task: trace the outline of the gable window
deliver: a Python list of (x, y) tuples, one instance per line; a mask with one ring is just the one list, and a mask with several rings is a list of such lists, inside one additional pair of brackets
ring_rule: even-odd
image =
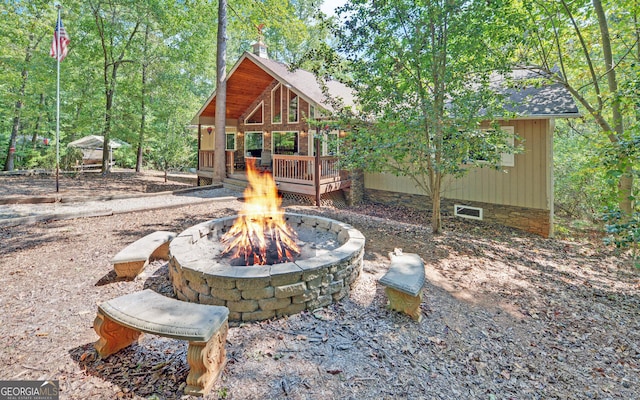
[(282, 123), (282, 85), (278, 84), (272, 91), (272, 123)]
[(308, 118), (313, 119), (315, 119), (316, 115), (316, 107), (314, 105), (310, 104), (309, 105), (309, 111)]
[(287, 155), (296, 155), (298, 152), (298, 132), (292, 131), (285, 132), (272, 132), (272, 146), (274, 154)]
[(294, 123), (298, 122), (299, 118), (299, 98), (297, 94), (290, 89), (288, 91), (288, 122)]
[(263, 132), (246, 132), (244, 136), (245, 136), (244, 149), (245, 147), (245, 157), (261, 157), (262, 153), (263, 145)]
[(261, 124), (263, 123), (264, 109), (264, 102), (260, 102), (256, 107), (249, 115), (245, 120), (245, 124), (250, 125), (254, 125)]

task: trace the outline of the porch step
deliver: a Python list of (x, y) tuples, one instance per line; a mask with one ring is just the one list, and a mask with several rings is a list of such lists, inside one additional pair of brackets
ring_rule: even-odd
[(230, 178), (225, 178), (223, 182), (223, 187), (227, 189), (232, 190), (243, 192), (246, 189), (248, 182), (240, 179)]

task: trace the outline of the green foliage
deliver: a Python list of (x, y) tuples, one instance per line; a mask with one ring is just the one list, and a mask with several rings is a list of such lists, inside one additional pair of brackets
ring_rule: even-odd
[(82, 162), (83, 154), (82, 150), (77, 148), (71, 147), (61, 148), (60, 161), (60, 168), (64, 170), (72, 170), (74, 166), (80, 165)]
[(4, 170), (5, 162), (9, 145), (9, 132), (5, 131), (4, 132), (0, 131), (0, 170)]
[[(615, 198), (621, 208), (630, 212), (633, 207), (633, 193), (637, 188), (638, 158), (632, 154), (640, 120), (638, 69), (640, 54), (640, 43), (638, 39), (638, 18), (639, 10), (637, 1), (613, 1), (588, 0), (544, 2), (533, 0), (525, 0), (523, 9), (531, 16), (525, 21), (525, 36), (518, 54), (518, 63), (535, 66), (549, 72), (559, 69), (560, 74), (553, 75), (555, 80), (569, 89), (582, 108), (583, 114), (596, 124), (599, 128), (590, 130), (588, 140), (594, 144), (598, 152), (592, 163), (580, 174), (587, 178), (589, 169), (597, 171), (595, 180), (604, 184), (599, 190), (609, 192), (592, 199), (593, 203), (610, 203), (609, 198)], [(600, 6), (603, 12), (599, 13)]]
[(593, 123), (577, 121), (559, 121), (556, 130), (554, 145), (554, 175), (556, 212), (567, 215), (573, 218), (584, 218), (594, 221), (598, 219), (602, 209), (614, 206), (617, 201), (615, 185), (618, 183), (607, 175), (607, 169), (603, 167), (601, 157), (602, 149), (608, 145), (606, 138), (597, 135), (598, 128)]
[[(152, 0), (143, 2), (130, 0), (92, 1), (67, 0), (63, 2), (62, 19), (71, 41), (68, 55), (61, 63), (60, 146), (62, 153), (69, 142), (88, 135), (103, 135), (106, 122), (106, 92), (114, 90), (113, 104), (110, 110), (110, 137), (132, 144), (130, 148), (122, 148), (117, 151), (118, 166), (134, 167), (138, 145), (145, 149), (144, 154), (158, 152), (154, 147), (167, 135), (168, 120), (180, 132), (214, 89), (217, 2)], [(51, 2), (42, 0), (1, 2), (0, 44), (3, 49), (0, 65), (3, 71), (0, 82), (0, 166), (5, 163), (14, 117), (20, 115), (18, 136), (30, 136), (36, 129), (39, 136), (54, 138), (56, 128), (56, 63), (49, 53), (57, 11)], [(313, 0), (256, 2), (242, 0), (229, 5), (228, 60), (236, 60), (257, 38), (256, 26), (265, 22), (264, 32), (273, 58), (288, 62), (303, 50), (314, 29), (311, 21), (315, 6)], [(15, 168), (40, 167), (50, 168), (51, 164), (43, 154), (24, 150), (15, 161)], [(195, 166), (196, 151), (191, 140), (184, 150), (192, 153), (190, 165)], [(141, 139), (143, 101), (145, 105), (144, 135)], [(15, 103), (22, 99), (22, 107), (17, 114)], [(143, 88), (142, 77), (143, 65), (146, 72), (146, 81)], [(117, 64), (118, 68), (113, 80), (113, 67)], [(106, 41), (102, 47), (101, 30)]]
[(636, 209), (630, 217), (618, 209), (614, 208), (609, 208), (603, 214), (602, 219), (605, 223), (605, 230), (608, 235), (605, 239), (605, 243), (614, 245), (618, 248), (631, 248), (632, 252), (632, 259), (636, 266), (640, 269), (640, 261), (638, 253), (638, 246), (640, 242), (640, 209)]
[[(341, 12), (346, 16), (345, 26), (338, 32), (341, 52), (348, 55), (359, 108), (345, 123), (351, 133), (344, 153), (347, 164), (375, 172), (384, 172), (407, 176), (421, 189), (433, 198), (439, 198), (444, 176), (464, 174), (463, 164), (473, 154), (480, 156), (490, 165), (497, 165), (502, 151), (509, 147), (502, 131), (498, 129), (483, 131), (478, 129), (480, 121), (491, 120), (496, 113), (504, 116), (497, 94), (489, 88), (489, 76), (491, 72), (505, 69), (512, 42), (513, 24), (510, 2), (420, 0), (387, 2), (349, 2)], [(434, 231), (439, 231), (440, 209), (433, 209)]]
[(169, 122), (166, 127), (164, 137), (156, 137), (150, 140), (151, 150), (147, 157), (153, 168), (158, 170), (167, 171), (175, 169), (180, 170), (184, 170), (190, 167), (195, 167), (195, 156), (197, 153), (197, 143), (187, 129), (181, 129), (178, 124)]

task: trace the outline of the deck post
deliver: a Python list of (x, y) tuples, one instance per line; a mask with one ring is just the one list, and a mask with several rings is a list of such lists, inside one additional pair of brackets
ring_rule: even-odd
[(318, 133), (315, 138), (315, 152), (314, 179), (315, 193), (316, 205), (318, 208), (321, 206), (320, 185), (320, 174), (321, 170), (320, 161), (320, 148), (321, 150), (319, 135), (319, 126), (317, 129)]
[[(196, 174), (198, 173), (201, 168), (200, 160), (201, 144), (201, 130), (202, 126), (201, 123), (198, 123), (197, 138), (197, 142), (198, 142), (197, 146), (198, 151), (197, 152), (197, 170)], [(200, 181), (198, 177), (197, 180), (197, 186), (200, 186)]]

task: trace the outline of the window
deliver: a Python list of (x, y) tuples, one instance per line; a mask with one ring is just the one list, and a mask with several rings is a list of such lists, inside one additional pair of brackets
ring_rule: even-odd
[[(505, 144), (513, 149), (515, 143), (514, 138), (514, 126), (501, 126), (501, 130), (507, 134), (506, 141), (499, 144), (495, 143), (498, 138), (488, 138), (486, 134), (481, 134), (484, 133), (493, 131), (489, 129), (482, 129), (479, 134), (470, 136), (468, 140), (470, 148), (468, 152), (468, 160), (476, 162), (486, 162), (488, 153), (495, 150), (496, 146), (502, 146)], [(502, 153), (500, 165), (504, 167), (511, 167), (515, 166), (515, 157), (513, 153)]]
[(315, 119), (316, 115), (316, 108), (314, 105), (310, 104), (309, 105), (309, 111), (308, 118), (311, 119)]
[[(515, 166), (515, 153), (503, 153), (501, 156), (502, 160), (501, 161), (502, 166), (511, 167)], [(514, 126), (505, 126), (507, 127), (502, 127), (502, 131), (503, 130), (510, 133), (508, 138), (508, 142), (509, 146), (514, 147), (515, 143), (514, 136)]]
[[(336, 156), (339, 154), (340, 142), (339, 130), (333, 130), (327, 133), (322, 135), (321, 154), (323, 156)], [(315, 146), (313, 153), (315, 156)]]
[(278, 84), (272, 91), (272, 123), (282, 123), (282, 85)]
[(286, 132), (272, 132), (272, 142), (273, 154), (290, 155), (294, 155), (298, 153), (298, 132), (292, 131)]
[(250, 114), (245, 120), (245, 124), (252, 125), (262, 124), (263, 122), (264, 108), (264, 104), (265, 103), (261, 102), (260, 103)]
[(288, 122), (293, 123), (298, 122), (299, 118), (299, 114), (298, 110), (299, 108), (298, 103), (299, 105), (299, 98), (297, 94), (290, 89), (288, 91)]
[(466, 218), (470, 219), (481, 220), (483, 219), (483, 208), (473, 207), (464, 205), (454, 204), (454, 215), (458, 217)]
[(236, 137), (235, 132), (227, 132), (226, 135), (226, 143), (225, 150), (228, 151), (235, 151), (236, 149)]
[(261, 157), (263, 146), (263, 132), (246, 132), (244, 136), (245, 136), (245, 156), (250, 157)]

